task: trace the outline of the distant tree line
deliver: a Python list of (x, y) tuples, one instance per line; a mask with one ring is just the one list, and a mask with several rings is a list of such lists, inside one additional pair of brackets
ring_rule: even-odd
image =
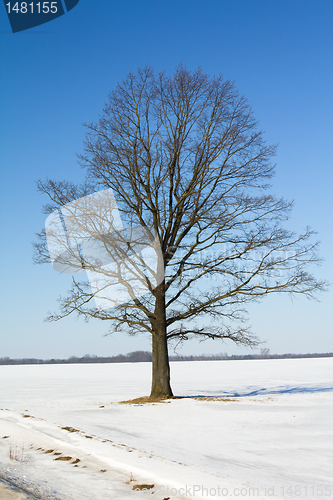
[(240, 360), (263, 359), (277, 359), (308, 358), (312, 358), (333, 357), (333, 352), (328, 353), (318, 353), (296, 354), (292, 353), (280, 354), (262, 354), (234, 355), (228, 355), (227, 353), (215, 355), (209, 355), (187, 356), (170, 356), (171, 361), (198, 361), (221, 360)]
[(135, 362), (152, 362), (152, 355), (150, 352), (142, 351), (136, 351), (126, 354), (127, 355), (120, 354), (116, 356), (103, 357), (94, 355), (87, 354), (82, 357), (71, 356), (70, 358), (66, 359), (50, 359), (44, 360), (33, 358), (15, 359), (11, 359), (8, 357), (0, 358), (0, 365), (4, 365), (35, 364), (66, 364), (89, 363), (112, 363)]
[[(69, 359), (49, 359), (45, 360), (33, 358), (12, 359), (8, 357), (4, 357), (0, 358), (0, 365), (20, 365), (43, 364), (58, 364), (99, 363), (150, 362), (152, 361), (152, 353), (145, 351), (135, 351), (125, 355), (121, 354), (116, 356), (104, 357), (88, 354), (82, 357), (71, 356)], [(270, 354), (269, 349), (261, 349), (260, 354), (234, 355), (229, 356), (226, 352), (215, 355), (194, 355), (184, 356), (182, 355), (170, 356), (170, 361), (200, 361), (223, 360), (240, 360), (263, 359), (316, 358), (333, 357), (333, 352), (325, 353), (318, 353), (296, 354), (291, 353), (283, 354)]]

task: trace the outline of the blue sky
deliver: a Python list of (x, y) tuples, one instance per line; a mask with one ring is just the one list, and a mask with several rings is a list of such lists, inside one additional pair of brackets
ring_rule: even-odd
[[(308, 224), (318, 231), (324, 264), (314, 273), (333, 282), (332, 243), (333, 204), (332, 200), (333, 118), (333, 4), (331, 0), (312, 1), (302, 0), (213, 0), (143, 1), (81, 0), (72, 11), (47, 24), (16, 34), (12, 34), (4, 6), (0, 11), (1, 63), (1, 182), (0, 186), (1, 232), (0, 260), (1, 272), (1, 323), (0, 356), (53, 358), (88, 354), (109, 355), (150, 348), (150, 339), (143, 336), (130, 337), (120, 334), (104, 337), (106, 326), (97, 322), (85, 323), (71, 318), (52, 324), (42, 322), (48, 310), (56, 310), (56, 298), (67, 291), (68, 278), (58, 274), (49, 266), (32, 265), (32, 242), (46, 220), (40, 208), (46, 200), (36, 191), (36, 179), (49, 177), (78, 181), (84, 177), (76, 161), (76, 154), (81, 152), (85, 132), (82, 123), (97, 120), (109, 92), (129, 72), (147, 64), (170, 73), (181, 60), (191, 70), (199, 65), (211, 75), (223, 73), (226, 78), (234, 80), (240, 92), (247, 97), (269, 143), (278, 143), (277, 171), (272, 190), (276, 194), (296, 201), (293, 214), (288, 223), (290, 228), (300, 232)], [(333, 352), (332, 291), (322, 296), (320, 302), (274, 296), (250, 308), (250, 325), (271, 352)], [(205, 343), (189, 342), (178, 352), (187, 354), (228, 352), (233, 353), (248, 352), (232, 345), (210, 341)]]

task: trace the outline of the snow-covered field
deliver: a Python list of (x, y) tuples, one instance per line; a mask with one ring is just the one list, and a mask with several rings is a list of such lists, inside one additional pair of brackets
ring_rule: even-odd
[[(149, 363), (115, 364), (0, 366), (0, 470), (9, 477), (26, 485), (37, 485), (43, 497), (63, 500), (154, 499), (158, 500), (178, 498), (288, 498), (311, 499), (333, 498), (333, 358), (314, 359), (178, 362), (171, 363), (172, 386), (176, 396), (192, 396), (154, 404), (132, 405), (118, 402), (150, 394), (151, 367)], [(193, 396), (228, 397), (228, 400), (193, 399)], [(133, 490), (133, 485), (155, 485), (151, 489)], [(9, 451), (17, 454), (19, 460), (10, 460)]]

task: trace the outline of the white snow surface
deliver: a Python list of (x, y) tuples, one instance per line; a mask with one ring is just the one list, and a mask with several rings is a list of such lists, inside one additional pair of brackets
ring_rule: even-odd
[[(220, 498), (288, 498), (311, 499), (333, 498), (333, 358), (310, 358), (304, 359), (171, 362), (171, 378), (174, 395), (189, 397), (142, 405), (122, 404), (118, 402), (150, 394), (151, 363), (0, 366), (0, 470), (10, 478), (28, 486), (35, 485), (43, 497), (61, 500), (155, 499)], [(152, 489), (132, 490), (135, 484), (155, 485)], [(19, 461), (9, 459), (9, 449), (18, 451)], [(215, 397), (219, 400), (194, 399), (195, 396)], [(69, 461), (55, 460), (60, 457), (72, 457)]]

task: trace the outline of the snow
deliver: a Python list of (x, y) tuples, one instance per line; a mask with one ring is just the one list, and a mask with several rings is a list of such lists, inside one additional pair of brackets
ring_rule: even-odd
[[(333, 358), (304, 359), (171, 362), (172, 387), (176, 396), (190, 396), (164, 402), (139, 405), (123, 404), (118, 402), (150, 394), (151, 363), (0, 366), (0, 468), (7, 476), (24, 484), (37, 486), (44, 497), (62, 500), (124, 499), (207, 498), (301, 498), (333, 498)], [(22, 461), (9, 460), (9, 449), (16, 448), (24, 456)], [(154, 489), (133, 491), (134, 484), (154, 484)], [(194, 399), (194, 395), (227, 399), (221, 400)], [(68, 462), (54, 459), (66, 456), (71, 458)]]

